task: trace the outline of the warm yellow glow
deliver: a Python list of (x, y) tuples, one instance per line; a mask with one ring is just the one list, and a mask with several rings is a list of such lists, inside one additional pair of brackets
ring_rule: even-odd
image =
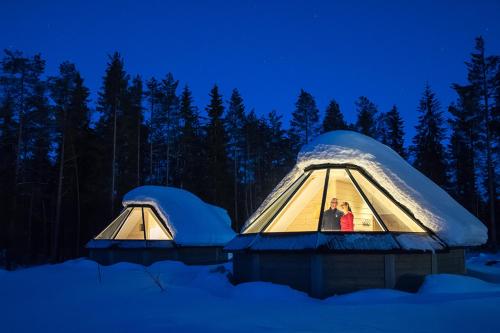
[(304, 178), (309, 174), (305, 173), (294, 182), (292, 186), (291, 186), (268, 208), (246, 229), (242, 233), (251, 233), (260, 232), (264, 225), (275, 215), (279, 208), (281, 208), (288, 199), (302, 182)]
[(326, 170), (316, 170), (311, 175), (287, 204), (265, 231), (266, 232), (288, 232), (311, 231), (316, 231), (318, 228), (319, 217), (326, 173)]
[(144, 217), (146, 228), (146, 239), (151, 240), (168, 240), (172, 239), (171, 235), (167, 231), (157, 217), (153, 212), (151, 208), (147, 207), (144, 207)]
[[(243, 233), (251, 233), (263, 231), (267, 233), (280, 232), (305, 232), (318, 230), (318, 221), (322, 231), (340, 231), (337, 222), (337, 218), (332, 218), (337, 212), (332, 210), (331, 202), (334, 197), (338, 200), (337, 209), (341, 212), (341, 202), (349, 202), (354, 218), (354, 231), (362, 232), (383, 231), (383, 223), (390, 232), (424, 232), (422, 228), (390, 199), (357, 170), (350, 170), (355, 181), (359, 186), (359, 190), (354, 184), (346, 169), (332, 168), (329, 172), (328, 183), (326, 189), (325, 205), (321, 207), (324, 192), (327, 169), (320, 169), (305, 173), (294, 183), (252, 223)], [(323, 218), (321, 222), (319, 220), (321, 209), (323, 213)]]
[[(327, 194), (325, 203), (324, 212), (331, 208), (331, 202), (332, 198), (337, 198), (338, 204), (337, 209), (340, 210), (340, 204), (343, 202), (348, 202), (351, 208), (354, 218), (354, 231), (361, 231), (365, 232), (372, 231), (381, 231), (382, 229), (369, 207), (355, 187), (344, 169), (330, 169)], [(333, 231), (330, 229), (325, 229), (326, 225), (323, 220), (322, 227), (324, 231)]]
[(405, 213), (395, 204), (380, 191), (358, 171), (352, 169), (351, 173), (370, 202), (388, 229), (389, 231), (402, 232), (424, 232), (424, 230), (420, 227)]
[(123, 221), (127, 216), (131, 210), (132, 208), (128, 207), (111, 223), (95, 238), (98, 239), (112, 239), (117, 230), (121, 225)]
[(144, 240), (144, 226), (142, 216), (142, 211), (141, 207), (133, 207), (132, 211), (125, 222), (122, 226), (115, 238), (115, 239), (120, 240)]

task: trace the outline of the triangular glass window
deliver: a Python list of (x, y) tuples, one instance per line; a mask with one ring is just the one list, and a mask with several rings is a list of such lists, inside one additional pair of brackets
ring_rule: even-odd
[(312, 173), (274, 219), (272, 223), (263, 232), (296, 232), (317, 231), (319, 221), (321, 206), (325, 183), (326, 169), (313, 171)]
[(172, 240), (172, 236), (155, 213), (150, 207), (127, 207), (107, 228), (96, 237), (96, 239), (136, 240)]
[(383, 228), (370, 208), (352, 182), (345, 169), (329, 169), (327, 192), (323, 210), (321, 226), (321, 231), (342, 231), (341, 220), (344, 214), (341, 208), (342, 204), (347, 203), (351, 211), (353, 218), (353, 231), (364, 232), (379, 231), (383, 231)]
[(370, 203), (378, 214), (382, 221), (389, 231), (398, 232), (426, 232), (414, 221), (399, 207), (381, 191), (358, 171), (356, 170), (351, 170), (350, 172)]
[(119, 231), (115, 238), (115, 239), (120, 240), (145, 240), (144, 233), (144, 225), (142, 215), (142, 211), (141, 207), (134, 207)]
[(105, 229), (95, 238), (98, 239), (113, 239), (115, 234), (122, 224), (123, 222), (129, 214), (132, 209), (132, 208), (128, 207)]
[(169, 240), (173, 238), (171, 236), (154, 213), (150, 207), (144, 207), (144, 219), (146, 227), (146, 239), (151, 240)]
[(279, 210), (295, 192), (298, 188), (311, 173), (304, 173), (286, 190), (273, 202), (248, 226), (243, 232), (244, 234), (249, 233), (253, 233), (260, 232), (263, 227), (268, 223)]

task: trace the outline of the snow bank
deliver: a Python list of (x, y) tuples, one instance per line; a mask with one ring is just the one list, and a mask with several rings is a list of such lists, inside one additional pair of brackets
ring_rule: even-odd
[(346, 131), (332, 131), (319, 136), (309, 144), (304, 146), (298, 156), (297, 163), (293, 170), (286, 176), (245, 224), (248, 225), (276, 198), (294, 181), (303, 173), (304, 168), (308, 166), (327, 163), (342, 164), (351, 164), (361, 167), (383, 187), (399, 202), (410, 210), (416, 218), (435, 233), (450, 246), (474, 246), (484, 244), (487, 240), (487, 229), (475, 216), (470, 213), (442, 189), (421, 173), (414, 168), (390, 148), (371, 138), (356, 132)]
[(89, 260), (76, 260), (60, 264), (42, 266), (10, 272), (0, 271), (0, 305), (1, 331), (18, 333), (39, 331), (83, 333), (94, 332), (218, 332), (400, 332), (498, 332), (498, 306), (500, 302), (499, 285), (488, 284), (473, 278), (448, 275), (428, 276), (420, 292), (412, 294), (391, 290), (375, 289), (319, 300), (285, 286), (262, 282), (254, 282), (232, 286), (227, 277), (231, 264), (216, 266), (187, 266), (179, 262), (168, 261), (156, 263), (148, 267), (126, 263), (103, 267)]
[(166, 223), (173, 235), (173, 238), (176, 244), (188, 246), (219, 245), (224, 245), (236, 235), (231, 228), (231, 221), (227, 213), (224, 209), (206, 203), (190, 192), (180, 189), (170, 187), (154, 186), (143, 186), (134, 189), (125, 195), (123, 201), (124, 206), (132, 204), (147, 204), (153, 206), (158, 212)]
[(466, 262), (467, 274), (474, 277), (479, 278), (483, 280), (496, 283), (500, 283), (500, 253), (494, 254), (488, 254), (482, 253), (467, 259)]

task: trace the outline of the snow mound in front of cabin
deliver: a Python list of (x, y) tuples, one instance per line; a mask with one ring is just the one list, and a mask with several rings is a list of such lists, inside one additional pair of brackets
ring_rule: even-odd
[(142, 186), (132, 190), (125, 195), (123, 201), (124, 206), (135, 204), (145, 204), (153, 206), (158, 212), (166, 223), (173, 235), (174, 242), (179, 245), (190, 246), (199, 246), (224, 245), (236, 235), (231, 228), (231, 221), (227, 213), (224, 209), (206, 203), (196, 196), (188, 191), (172, 187), (152, 186)]
[(0, 269), (0, 306), (3, 332), (35, 332), (41, 330), (52, 333), (63, 332), (81, 333), (96, 332), (263, 332), (454, 332), (498, 332), (498, 305), (500, 301), (500, 285), (489, 284), (470, 277), (447, 275), (428, 276), (421, 290), (415, 294), (388, 289), (370, 289), (320, 300), (310, 298), (305, 294), (285, 286), (262, 282), (256, 282), (233, 285), (227, 277), (232, 264), (213, 266), (190, 266), (171, 261), (158, 262), (148, 267), (129, 263), (101, 266), (92, 261), (80, 259), (54, 265), (46, 265), (9, 272)]
[(468, 258), (466, 262), (467, 274), (474, 277), (487, 281), (496, 283), (500, 283), (500, 253), (494, 254), (488, 253), (481, 253), (477, 255)]
[(308, 166), (328, 163), (337, 164), (351, 164), (361, 167), (399, 202), (410, 210), (416, 218), (435, 233), (450, 246), (474, 246), (484, 244), (487, 240), (487, 228), (473, 215), (457, 202), (445, 191), (413, 167), (393, 150), (387, 146), (369, 137), (359, 133), (350, 131), (332, 131), (319, 136), (311, 142), (303, 147), (298, 156), (297, 163), (293, 169), (279, 184), (247, 222), (247, 226), (272, 202), (298, 178)]

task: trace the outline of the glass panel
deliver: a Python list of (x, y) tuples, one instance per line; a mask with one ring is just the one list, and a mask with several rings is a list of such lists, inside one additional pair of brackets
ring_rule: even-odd
[(341, 231), (341, 218), (344, 214), (341, 207), (342, 203), (347, 202), (353, 214), (353, 231), (369, 232), (372, 231), (384, 231), (378, 222), (368, 205), (364, 200), (350, 179), (345, 169), (330, 169), (327, 194), (323, 211), (322, 224), (321, 231)]
[(424, 232), (424, 230), (417, 224), (389, 198), (380, 191), (367, 179), (358, 171), (351, 169), (351, 173), (365, 195), (386, 226), (389, 231), (400, 232)]
[(124, 210), (113, 222), (96, 237), (96, 239), (112, 239), (117, 230), (121, 225), (123, 221), (129, 213), (131, 209), (130, 207)]
[(245, 233), (253, 233), (260, 232), (261, 230), (269, 221), (283, 205), (286, 201), (292, 194), (302, 182), (309, 173), (304, 173), (273, 203), (269, 207), (265, 209), (263, 213), (259, 216), (256, 219), (247, 229), (242, 232)]
[(118, 233), (114, 239), (121, 240), (144, 240), (144, 226), (142, 216), (142, 211), (141, 207), (134, 207), (127, 219)]
[(292, 232), (317, 231), (326, 174), (326, 170), (315, 170), (295, 194), (265, 231), (266, 232)]
[(168, 240), (172, 239), (172, 238), (154, 213), (150, 207), (144, 207), (144, 217), (146, 228), (146, 239), (151, 240)]

